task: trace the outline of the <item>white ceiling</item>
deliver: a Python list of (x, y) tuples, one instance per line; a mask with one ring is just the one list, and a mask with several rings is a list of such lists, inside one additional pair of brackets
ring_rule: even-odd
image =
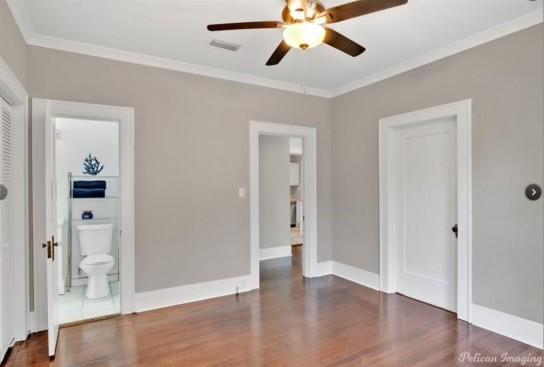
[[(332, 26), (338, 31), (365, 46), (368, 50), (357, 58), (352, 58), (326, 45), (306, 51), (292, 50), (279, 66), (265, 67), (266, 61), (281, 39), (281, 30), (245, 30), (210, 33), (206, 28), (207, 24), (214, 23), (281, 19), (283, 0), (8, 0), (28, 43), (138, 62), (138, 57), (145, 63), (210, 75), (245, 81), (287, 89), (295, 89), (302, 85), (309, 86), (308, 92), (313, 94), (334, 95), (442, 57), (542, 21), (543, 0), (409, 0), (407, 5), (349, 20)], [(207, 46), (212, 37), (242, 45), (236, 53)], [(323, 4), (328, 7), (344, 3), (350, 0), (325, 0)]]

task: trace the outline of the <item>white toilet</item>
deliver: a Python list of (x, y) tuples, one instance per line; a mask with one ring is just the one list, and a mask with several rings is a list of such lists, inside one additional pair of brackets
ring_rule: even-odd
[(109, 254), (111, 250), (112, 240), (113, 224), (96, 224), (92, 225), (77, 225), (79, 236), (81, 253), (84, 257), (80, 264), (80, 268), (88, 275), (88, 282), (86, 294), (87, 298), (94, 299), (101, 298), (109, 295), (110, 291), (107, 278), (108, 271), (111, 270), (115, 262), (114, 258)]

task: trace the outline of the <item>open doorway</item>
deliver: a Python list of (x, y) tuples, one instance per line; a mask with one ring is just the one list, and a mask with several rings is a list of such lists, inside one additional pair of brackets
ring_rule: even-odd
[(291, 243), (291, 247), (299, 247), (303, 245), (303, 233), (304, 229), (303, 224), (303, 181), (304, 177), (303, 170), (303, 159), (302, 138), (292, 137), (289, 140), (289, 170), (290, 200), (290, 225), (291, 229), (290, 233)]
[(302, 277), (303, 238), (302, 231), (302, 204), (303, 198), (302, 191), (303, 173), (301, 169), (303, 160), (302, 143), (302, 138), (285, 136), (261, 135), (259, 139), (259, 178), (260, 206), (259, 219), (260, 227), (259, 240), (260, 279), (274, 277), (279, 273), (289, 276)]
[(120, 313), (119, 279), (119, 215), (120, 182), (119, 171), (119, 123), (115, 121), (105, 121), (68, 118), (55, 118), (55, 169), (57, 200), (57, 241), (58, 245), (57, 253), (59, 308), (58, 307), (59, 324), (66, 324)]
[[(55, 355), (59, 325), (97, 318), (114, 313), (127, 314), (133, 312), (134, 284), (134, 112), (133, 108), (40, 99), (32, 99), (32, 172), (33, 236), (35, 243), (30, 271), (32, 280), (34, 316), (31, 321), (32, 331), (48, 330), (48, 352), (51, 357)], [(65, 303), (71, 302), (71, 317), (67, 317)], [(104, 301), (100, 306), (91, 304)], [(85, 132), (82, 139), (81, 131)]]
[[(260, 268), (262, 260), (274, 258), (286, 258), (292, 263), (297, 260), (300, 262), (300, 274), (307, 278), (318, 276), (317, 261), (317, 199), (316, 128), (251, 121), (250, 126), (250, 208), (251, 260), (250, 289), (260, 288)], [(295, 217), (293, 221), (297, 229), (297, 216), (300, 236), (298, 242), (304, 245), (295, 246), (295, 251), (300, 253), (300, 257), (289, 258), (293, 253), (291, 230), (291, 214)], [(299, 157), (292, 160), (290, 152), (290, 138), (298, 138)], [(289, 174), (295, 165), (290, 164), (298, 162), (298, 185), (291, 185), (290, 180), (297, 178)], [(267, 166), (277, 164), (281, 172), (277, 169), (269, 172)], [(298, 208), (292, 213), (290, 208), (293, 200)], [(267, 218), (267, 212), (280, 213)], [(270, 152), (264, 153), (261, 148), (266, 148)], [(294, 200), (290, 193), (296, 194)]]

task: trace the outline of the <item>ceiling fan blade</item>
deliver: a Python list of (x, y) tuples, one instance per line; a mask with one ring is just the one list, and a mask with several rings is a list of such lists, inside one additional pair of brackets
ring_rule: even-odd
[(282, 40), (280, 44), (273, 53), (269, 59), (266, 64), (267, 66), (276, 65), (280, 63), (284, 56), (288, 53), (291, 48), (286, 42)]
[(259, 21), (255, 22), (230, 23), (218, 24), (212, 24), (207, 26), (208, 31), (222, 31), (230, 30), (253, 29), (261, 29), (280, 28), (283, 26), (283, 22), (273, 21)]
[(361, 16), (367, 14), (406, 4), (409, 0), (360, 0), (327, 9), (325, 12), (328, 18), (328, 23), (334, 23)]
[(325, 43), (353, 57), (355, 57), (361, 54), (365, 51), (364, 47), (360, 45), (346, 37), (330, 28), (326, 28), (326, 32), (324, 42)]

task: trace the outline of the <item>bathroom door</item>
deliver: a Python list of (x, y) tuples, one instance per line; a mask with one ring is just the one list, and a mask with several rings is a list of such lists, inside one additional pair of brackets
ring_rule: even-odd
[(55, 120), (46, 110), (45, 127), (45, 188), (46, 198), (45, 202), (46, 226), (46, 235), (47, 237), (42, 245), (46, 259), (47, 310), (48, 322), (48, 348), (50, 357), (55, 356), (59, 328), (58, 305), (58, 278), (57, 233), (57, 209), (56, 170), (55, 163), (56, 159), (55, 144), (55, 133), (56, 131)]

